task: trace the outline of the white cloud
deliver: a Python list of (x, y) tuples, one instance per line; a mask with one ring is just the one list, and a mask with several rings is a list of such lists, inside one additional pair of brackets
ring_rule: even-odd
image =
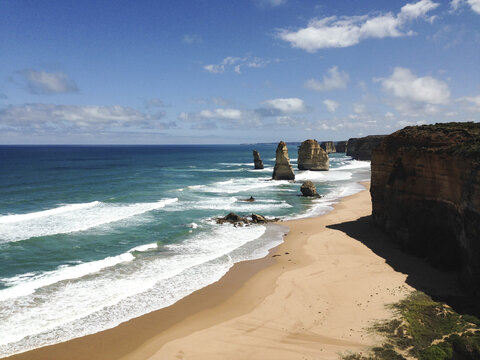
[(458, 9), (462, 6), (466, 4), (468, 4), (474, 12), (480, 14), (480, 0), (452, 0), (451, 3), (451, 7), (453, 10), (457, 10)]
[(449, 102), (450, 92), (448, 85), (444, 82), (430, 76), (420, 77), (415, 76), (408, 68), (396, 67), (390, 77), (379, 79), (384, 89), (389, 92), (397, 98), (406, 101), (403, 105), (403, 111), (406, 110), (405, 106), (409, 106), (411, 102), (427, 104), (426, 110), (431, 110), (432, 113), (435, 108), (431, 106), (434, 105), (446, 104)]
[(229, 56), (225, 58), (218, 64), (213, 64), (205, 65), (203, 68), (209, 72), (214, 73), (223, 73), (226, 71), (232, 70), (237, 73), (241, 73), (242, 68), (246, 67), (249, 68), (262, 68), (268, 65), (271, 61), (255, 57), (247, 56), (249, 57), (233, 57)]
[(308, 109), (303, 100), (298, 98), (277, 98), (275, 99), (267, 100), (262, 103), (265, 107), (267, 109), (271, 110), (273, 114), (284, 115), (305, 113)]
[(328, 112), (333, 113), (339, 108), (340, 104), (333, 100), (327, 99), (323, 101), (323, 103), (327, 109)]
[(65, 73), (61, 72), (50, 72), (31, 70), (26, 70), (18, 72), (25, 78), (28, 92), (35, 94), (51, 94), (68, 93), (77, 92), (78, 90), (77, 86), (73, 80), (69, 79)]
[(366, 113), (367, 109), (365, 104), (359, 103), (354, 103), (353, 106), (353, 110), (355, 114), (362, 114)]
[(340, 48), (352, 46), (357, 44), (361, 41), (370, 38), (376, 38), (397, 37), (410, 35), (414, 32), (405, 30), (406, 25), (413, 20), (421, 18), (432, 21), (432, 17), (428, 18), (426, 14), (440, 5), (429, 0), (422, 0), (418, 2), (404, 5), (398, 14), (386, 13), (377, 15), (347, 16), (340, 17), (334, 16), (318, 19), (311, 19), (307, 26), (296, 31), (291, 31), (283, 29), (277, 34), (281, 39), (290, 43), (292, 47), (299, 48), (310, 52), (314, 52), (320, 49), (327, 48)]
[(349, 74), (343, 71), (339, 71), (337, 66), (333, 66), (328, 70), (328, 74), (323, 76), (323, 81), (319, 81), (314, 79), (310, 79), (305, 82), (305, 87), (313, 90), (320, 91), (327, 91), (337, 89), (341, 89), (346, 88), (349, 80)]
[(191, 123), (193, 129), (206, 130), (215, 128), (219, 125), (224, 128), (237, 128), (245, 126), (258, 127), (262, 125), (262, 123), (257, 114), (250, 110), (245, 110), (230, 108), (219, 108), (211, 110), (206, 109), (196, 112), (181, 112), (178, 117), (178, 119), (184, 122)]
[(480, 95), (472, 97), (464, 97), (457, 99), (457, 101), (466, 103), (467, 105), (467, 110), (475, 112), (480, 112)]
[(32, 132), (52, 131), (61, 133), (81, 131), (86, 132), (93, 132), (102, 130), (123, 129), (127, 128), (132, 129), (165, 129), (176, 126), (173, 122), (166, 123), (159, 121), (165, 116), (165, 112), (147, 113), (139, 111), (130, 107), (118, 106), (90, 106), (68, 105), (42, 104), (26, 104), (22, 105), (11, 105), (0, 110), (0, 128), (2, 126), (15, 131)]
[(200, 43), (203, 41), (201, 36), (197, 34), (185, 34), (182, 39), (182, 42), (188, 44)]
[(261, 7), (275, 7), (283, 5), (287, 3), (287, 0), (254, 0), (257, 5)]

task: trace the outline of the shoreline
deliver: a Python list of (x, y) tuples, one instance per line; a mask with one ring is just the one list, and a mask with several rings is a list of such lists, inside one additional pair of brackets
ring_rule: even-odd
[[(347, 221), (370, 215), (371, 204), (367, 189), (358, 193), (341, 199), (330, 212), (319, 217), (285, 221), (281, 225), (288, 226), (290, 230), (283, 243), (271, 249), (266, 257), (237, 263), (218, 281), (187, 296), (173, 305), (130, 320), (110, 329), (61, 343), (39, 348), (5, 358), (10, 359), (49, 359), (58, 358), (81, 359), (127, 359), (168, 358), (178, 357), (176, 350), (192, 346), (198, 348), (194, 358), (231, 358), (241, 348), (252, 347), (250, 355), (255, 357), (255, 344), (223, 344), (217, 351), (211, 346), (208, 337), (215, 333), (214, 339), (230, 330), (229, 324), (256, 313), (281, 309), (285, 305), (281, 299), (297, 297), (291, 292), (287, 297), (279, 293), (290, 287), (281, 285), (284, 280), (289, 283), (293, 274), (303, 281), (310, 276), (309, 267), (320, 267), (317, 272), (328, 272), (338, 265), (334, 263), (323, 265), (318, 260), (325, 260), (325, 255), (311, 256), (312, 239), (321, 235), (331, 237), (330, 232), (339, 232), (326, 227), (340, 220)], [(366, 289), (356, 289), (363, 294), (351, 294), (342, 289), (346, 294), (335, 300), (353, 311), (353, 318), (349, 319), (344, 316), (333, 315), (333, 323), (324, 335), (318, 333), (330, 320), (331, 314), (339, 311), (330, 308), (331, 296), (322, 297), (322, 291), (312, 296), (320, 298), (317, 311), (303, 309), (303, 302), (311, 302), (312, 293), (295, 302), (300, 314), (291, 315), (292, 325), (287, 318), (280, 326), (289, 334), (285, 339), (285, 331), (275, 327), (264, 344), (257, 344), (257, 351), (270, 342), (281, 348), (274, 358), (302, 358), (315, 354), (324, 358), (338, 358), (338, 351), (364, 351), (382, 340), (365, 330), (369, 320), (387, 318), (391, 316), (383, 305), (400, 300), (411, 289), (404, 284), (406, 276), (396, 272), (364, 245), (355, 243), (343, 233), (338, 233), (348, 239), (341, 240), (341, 246), (349, 246), (349, 251), (362, 252), (362, 257), (367, 259), (367, 271), (369, 266), (384, 266), (381, 277), (387, 277), (390, 287), (375, 290), (367, 280)], [(304, 343), (294, 357), (290, 350), (291, 344), (282, 349), (282, 340), (289, 339), (287, 343)], [(335, 287), (332, 283), (341, 279), (327, 279), (325, 286)], [(313, 323), (303, 326), (293, 324), (298, 321), (309, 322), (309, 318)], [(353, 295), (355, 303), (344, 302), (349, 295)], [(241, 338), (243, 331), (239, 332), (228, 339)], [(209, 349), (199, 348), (205, 341), (209, 342)], [(265, 309), (265, 302), (274, 301)], [(191, 351), (179, 350), (190, 356)], [(398, 290), (392, 292), (393, 283)], [(338, 306), (338, 310), (344, 311), (343, 306)], [(282, 318), (282, 311), (275, 316)], [(308, 289), (301, 288), (303, 292), (308, 293)], [(304, 334), (306, 326), (311, 329)], [(356, 280), (352, 285), (359, 287)], [(202, 354), (209, 350), (213, 353)], [(388, 276), (382, 274), (388, 270)], [(350, 272), (347, 277), (355, 274)]]

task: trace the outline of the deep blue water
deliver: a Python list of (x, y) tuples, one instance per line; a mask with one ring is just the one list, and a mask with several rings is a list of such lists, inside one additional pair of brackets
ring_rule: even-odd
[[(190, 293), (218, 279), (237, 261), (265, 256), (269, 248), (278, 244), (285, 229), (280, 226), (255, 226), (236, 228), (230, 225), (218, 225), (210, 219), (233, 211), (243, 215), (254, 213), (285, 219), (324, 213), (341, 197), (359, 190), (357, 180), (369, 179), (369, 163), (351, 160), (343, 154), (330, 154), (330, 172), (297, 172), (296, 182), (271, 181), (276, 145), (252, 145), (164, 146), (0, 146), (0, 308), (0, 355), (5, 355), (91, 333), (116, 325), (131, 318), (169, 305)], [(312, 200), (298, 196), (301, 182), (308, 179), (315, 182), (322, 199)], [(252, 149), (260, 151), (265, 166), (265, 170), (253, 171)], [(289, 145), (292, 166), (296, 164), (296, 146)], [(254, 203), (241, 201), (251, 196), (257, 198)]]

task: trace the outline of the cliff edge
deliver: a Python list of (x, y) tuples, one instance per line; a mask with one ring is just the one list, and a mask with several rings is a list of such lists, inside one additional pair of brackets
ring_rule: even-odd
[(372, 215), (374, 222), (389, 233), (406, 249), (428, 259), (431, 263), (442, 268), (461, 272), (462, 281), (476, 294), (480, 294), (480, 123), (447, 123), (441, 124), (407, 127), (388, 136), (373, 150), (371, 165), (371, 191), (373, 211)]

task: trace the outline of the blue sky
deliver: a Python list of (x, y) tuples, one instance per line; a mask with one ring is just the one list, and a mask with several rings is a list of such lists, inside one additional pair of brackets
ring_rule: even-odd
[(83, 1), (53, 1), (0, 0), (0, 144), (165, 144), (238, 143), (300, 141), (305, 139), (340, 140), (361, 135), (390, 133), (407, 125), (454, 121), (480, 121), (480, 0), (358, 1), (241, 0)]

